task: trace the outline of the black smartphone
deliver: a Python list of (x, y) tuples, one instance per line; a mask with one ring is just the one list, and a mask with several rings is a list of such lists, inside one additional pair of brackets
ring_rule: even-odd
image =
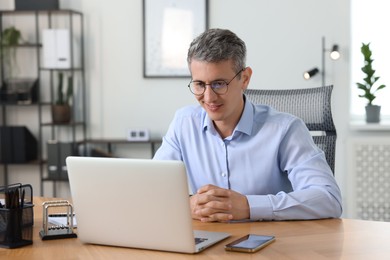
[(225, 250), (229, 251), (248, 252), (255, 252), (263, 248), (276, 240), (274, 236), (259, 235), (253, 234), (249, 234), (245, 236), (226, 245), (225, 246)]

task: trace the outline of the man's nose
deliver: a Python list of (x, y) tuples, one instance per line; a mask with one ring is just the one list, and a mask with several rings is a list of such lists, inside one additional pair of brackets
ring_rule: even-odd
[(212, 89), (210, 85), (211, 84), (206, 84), (205, 87), (206, 88), (204, 94), (204, 98), (206, 101), (215, 100), (217, 96), (217, 95)]

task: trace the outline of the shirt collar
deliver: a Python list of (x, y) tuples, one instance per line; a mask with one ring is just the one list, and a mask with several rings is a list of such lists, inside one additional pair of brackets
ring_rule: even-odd
[(245, 95), (244, 96), (244, 109), (240, 119), (234, 131), (239, 131), (248, 135), (250, 135), (252, 131), (253, 125), (254, 116), (253, 113), (253, 107), (251, 102), (247, 99)]

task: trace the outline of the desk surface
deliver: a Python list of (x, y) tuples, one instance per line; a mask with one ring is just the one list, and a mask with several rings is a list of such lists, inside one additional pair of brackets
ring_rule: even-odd
[[(390, 259), (390, 223), (345, 219), (337, 219), (305, 221), (260, 222), (250, 223), (202, 223), (198, 221), (193, 221), (194, 229), (229, 232), (233, 236), (198, 254), (193, 255), (165, 252), (84, 244), (77, 239), (65, 239), (42, 241), (38, 235), (42, 227), (42, 198), (34, 198), (34, 222), (33, 245), (15, 249), (6, 249), (0, 248), (0, 259), (127, 259), (181, 259), (185, 258), (214, 259), (346, 259)], [(253, 254), (233, 252), (226, 252), (222, 246), (248, 233), (276, 236), (276, 241), (260, 251)]]

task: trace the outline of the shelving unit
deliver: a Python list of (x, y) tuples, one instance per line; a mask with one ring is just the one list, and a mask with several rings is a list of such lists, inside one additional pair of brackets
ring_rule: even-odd
[[(53, 182), (53, 195), (56, 196), (56, 182), (65, 180), (64, 178), (48, 176), (47, 169), (47, 157), (46, 144), (48, 140), (57, 140), (66, 142), (70, 142), (75, 146), (86, 139), (86, 99), (84, 57), (84, 42), (83, 13), (72, 10), (55, 10), (51, 11), (43, 10), (41, 11), (0, 11), (0, 32), (11, 26), (17, 27), (22, 33), (23, 39), (28, 41), (28, 43), (22, 43), (12, 47), (18, 52), (22, 49), (29, 52), (27, 56), (21, 57), (17, 56), (17, 61), (22, 62), (23, 67), (17, 77), (33, 76), (37, 81), (37, 101), (31, 104), (1, 104), (2, 111), (1, 126), (11, 126), (12, 118), (22, 107), (30, 106), (35, 109), (34, 113), (37, 117), (36, 120), (37, 124), (36, 129), (31, 129), (38, 142), (37, 151), (37, 160), (33, 162), (26, 162), (27, 165), (38, 165), (40, 174), (40, 185), (41, 195), (44, 196), (44, 182)], [(70, 67), (63, 69), (43, 67), (43, 59), (42, 32), (45, 29), (68, 29), (70, 35), (69, 39), (70, 53)], [(52, 122), (50, 115), (50, 109), (52, 104), (54, 104), (54, 97), (56, 93), (57, 82), (56, 77), (59, 72), (65, 73), (73, 79), (74, 93), (72, 97), (72, 119), (70, 123), (62, 124), (56, 124)], [(12, 166), (7, 163), (3, 163), (4, 175), (4, 185), (8, 184), (9, 180), (9, 175)], [(5, 63), (3, 59), (0, 59), (0, 64), (1, 68), (0, 73), (2, 85), (9, 75), (5, 75)], [(35, 123), (34, 119), (29, 118), (28, 128)], [(4, 45), (0, 44), (0, 53), (3, 53)], [(12, 113), (9, 112), (12, 106)]]
[(105, 150), (102, 152), (104, 153), (108, 156), (113, 156), (113, 148), (111, 148), (115, 145), (125, 145), (140, 144), (144, 144), (149, 146), (150, 148), (150, 155), (152, 159), (154, 155), (158, 148), (161, 144), (163, 139), (159, 138), (151, 138), (151, 139), (143, 141), (131, 141), (123, 139), (88, 139), (84, 142), (87, 144), (92, 144), (92, 145), (96, 144), (105, 146)]

